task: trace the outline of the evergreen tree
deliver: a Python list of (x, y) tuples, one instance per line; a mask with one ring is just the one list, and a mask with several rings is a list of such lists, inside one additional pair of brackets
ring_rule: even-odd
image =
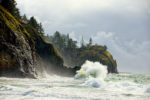
[(81, 46), (81, 48), (84, 48), (85, 47), (85, 43), (82, 35)]
[(38, 30), (39, 26), (39, 25), (35, 18), (32, 16), (29, 21), (29, 24), (33, 27)]
[(44, 30), (41, 22), (39, 25), (39, 26), (38, 30), (40, 34), (41, 33), (43, 36), (44, 34)]
[(17, 3), (16, 2), (15, 0), (1, 0), (1, 3), (0, 4), (5, 8), (14, 16), (15, 16), (15, 17), (20, 19), (21, 18), (20, 13), (18, 8), (16, 8)]
[(20, 12), (18, 8), (15, 8), (14, 16), (18, 19), (21, 19)]
[(77, 42), (72, 40), (73, 39), (69, 39), (67, 45), (68, 43), (67, 47), (70, 51), (75, 50), (73, 49), (77, 48), (77, 44), (76, 46)]
[(90, 37), (88, 46), (91, 46), (92, 44), (92, 37), (91, 39)]
[(32, 16), (29, 21), (29, 24), (36, 29), (37, 29), (37, 30), (40, 34), (44, 35), (44, 30), (42, 24), (43, 23), (38, 23), (36, 19)]
[(61, 44), (62, 40), (61, 42), (61, 36), (59, 32), (57, 30), (54, 34), (53, 40), (52, 40), (57, 49), (61, 49)]
[(28, 20), (25, 14), (22, 16), (22, 20), (26, 23), (28, 22)]
[(107, 50), (107, 46), (105, 45), (104, 44), (104, 49)]

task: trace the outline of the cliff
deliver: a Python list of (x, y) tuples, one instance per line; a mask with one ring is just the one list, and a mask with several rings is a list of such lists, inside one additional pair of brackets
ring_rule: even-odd
[(117, 65), (116, 60), (114, 60), (111, 54), (107, 49), (105, 46), (95, 45), (87, 47), (85, 50), (80, 50), (80, 57), (79, 55), (80, 61), (79, 66), (83, 64), (82, 63), (86, 61), (86, 60), (95, 61), (93, 62), (97, 61), (103, 64), (103, 65), (107, 65), (108, 72), (111, 73), (118, 73), (117, 69)]
[[(37, 78), (38, 76), (42, 76), (44, 72), (45, 71), (51, 74), (54, 73), (60, 75), (71, 75), (71, 76), (75, 74), (76, 70), (77, 70), (81, 67), (71, 68), (72, 67), (76, 66), (80, 66), (87, 60), (94, 61), (98, 61), (102, 63), (103, 64), (108, 66), (108, 71), (111, 73), (117, 73), (117, 65), (111, 54), (107, 51), (105, 47), (101, 46), (89, 46), (83, 49), (84, 48), (78, 48), (76, 52), (77, 53), (71, 52), (72, 56), (69, 55), (65, 61), (66, 62), (69, 61), (71, 65), (68, 64), (69, 67), (64, 66), (64, 61), (62, 57), (61, 57), (59, 53), (53, 45), (46, 40), (44, 36), (40, 34), (37, 30), (27, 23), (23, 21), (15, 19), (8, 11), (1, 6), (0, 7), (0, 76), (15, 77), (24, 77)], [(65, 55), (71, 54), (67, 50)], [(77, 54), (76, 56), (74, 55)]]
[(38, 75), (39, 74), (43, 72), (44, 68), (51, 70), (58, 69), (55, 67), (52, 66), (62, 67), (63, 69), (63, 60), (53, 45), (49, 43), (31, 26), (15, 19), (8, 11), (1, 6), (0, 7), (0, 76), (19, 77), (27, 77), (36, 78)]
[[(59, 32), (57, 30), (53, 36), (47, 36), (47, 38), (50, 42), (54, 44), (57, 49), (61, 54), (64, 60), (64, 64), (67, 66), (71, 68), (75, 67), (75, 70), (79, 70), (83, 63), (87, 60), (95, 62), (99, 62), (103, 64), (103, 65), (107, 65), (108, 71), (110, 73), (118, 73), (117, 68), (117, 63), (115, 59), (113, 57), (109, 51), (108, 51), (106, 46), (98, 45), (93, 45), (91, 41), (87, 44), (82, 43), (80, 47), (77, 45), (78, 41), (76, 41), (69, 37), (69, 34), (65, 35), (66, 34), (62, 34)], [(92, 41), (92, 39), (90, 40)], [(83, 39), (82, 41), (84, 41)]]

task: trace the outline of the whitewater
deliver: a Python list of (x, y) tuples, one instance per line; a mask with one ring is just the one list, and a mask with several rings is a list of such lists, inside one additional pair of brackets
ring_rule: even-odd
[(107, 66), (105, 66), (97, 62), (93, 62), (87, 61), (83, 64), (81, 68), (74, 77), (63, 77), (55, 75), (47, 75), (47, 77), (45, 78), (33, 79), (24, 78), (26, 79), (16, 78), (11, 78), (1, 77), (0, 80), (0, 100), (150, 100), (150, 75), (142, 74), (129, 74), (125, 73), (115, 74), (107, 74)]

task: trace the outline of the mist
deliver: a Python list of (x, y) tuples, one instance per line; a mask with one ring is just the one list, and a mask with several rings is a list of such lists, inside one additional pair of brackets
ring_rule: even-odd
[(111, 0), (107, 1), (103, 0), (85, 0), (81, 1), (73, 0), (64, 0), (61, 2), (57, 0), (43, 0), (42, 2), (38, 0), (17, 0), (18, 6), (22, 14), (26, 14), (28, 18), (34, 15), (38, 21), (43, 23), (46, 34), (52, 35), (55, 31), (59, 31), (65, 34), (69, 33), (74, 40), (81, 41), (82, 37), (84, 37), (85, 41), (88, 42), (89, 38), (92, 37), (95, 44), (106, 45), (118, 63), (118, 68), (120, 72), (146, 73), (149, 73), (150, 68), (149, 66), (150, 64), (148, 60), (150, 57), (150, 36), (149, 32), (150, 32), (149, 26), (150, 20), (150, 0), (127, 0), (123, 1), (117, 0)]

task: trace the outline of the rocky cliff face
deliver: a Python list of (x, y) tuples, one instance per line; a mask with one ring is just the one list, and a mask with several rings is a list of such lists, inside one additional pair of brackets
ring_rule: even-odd
[(107, 47), (103, 46), (98, 45), (100, 46), (96, 45), (98, 46), (94, 45), (96, 46), (91, 46), (87, 48), (83, 51), (80, 52), (80, 62), (82, 62), (78, 65), (83, 65), (81, 64), (87, 60), (87, 59), (91, 61), (95, 61), (93, 62), (97, 61), (103, 64), (104, 65), (106, 65), (109, 73), (118, 73), (117, 69), (117, 65), (116, 60), (115, 61), (111, 54), (106, 48)]
[[(14, 18), (8, 11), (1, 6), (0, 7), (0, 76), (15, 77), (26, 77), (35, 78), (39, 76), (42, 76), (45, 69), (48, 73), (53, 73), (61, 75), (74, 75), (76, 70), (80, 68), (77, 68), (77, 67), (73, 69), (65, 67), (63, 63), (64, 63), (63, 59), (62, 58), (59, 54), (55, 47), (44, 39), (44, 38), (38, 31), (28, 24), (22, 21), (19, 21)], [(74, 66), (81, 66), (81, 65), (85, 60), (98, 61), (102, 62), (104, 65), (108, 65), (109, 66), (108, 71), (111, 72), (117, 72), (117, 67), (116, 62), (108, 51), (104, 50), (101, 50), (102, 47), (90, 47), (92, 48), (88, 48), (86, 52), (81, 52), (80, 57), (83, 59), (78, 59), (76, 60), (81, 60), (76, 62), (82, 62), (77, 65)], [(93, 59), (91, 59), (92, 57), (93, 55)], [(102, 51), (102, 53), (98, 53), (101, 52)]]
[(36, 64), (35, 59), (36, 59), (35, 55), (34, 44), (30, 38), (29, 34), (27, 32), (17, 20), (8, 12), (2, 7), (0, 5), (0, 75), (3, 76), (3, 75), (12, 76), (12, 77), (15, 76), (23, 77), (27, 76), (30, 77), (34, 77), (36, 76), (35, 67)]
[(37, 54), (38, 54), (42, 61), (45, 69), (48, 73), (53, 73), (61, 75), (66, 75), (64, 76), (72, 75), (70, 76), (74, 75), (76, 70), (69, 68), (65, 67), (64, 64), (63, 58), (61, 57), (59, 53), (54, 46), (50, 43), (39, 33), (34, 28), (27, 24), (23, 23), (22, 24), (27, 31), (29, 33), (30, 33), (31, 36), (35, 44), (35, 50)]
[(48, 69), (52, 66), (56, 66), (63, 67), (63, 60), (56, 50), (53, 45), (47, 42), (43, 38), (36, 30), (29, 25), (18, 21), (6, 10), (1, 6), (0, 7), (0, 76), (19, 77), (29, 77), (34, 78), (38, 76), (38, 74), (42, 73), (45, 65), (47, 65), (47, 70)]
[(113, 57), (109, 51), (108, 51), (106, 46), (96, 45), (90, 45), (92, 46), (83, 47), (85, 48), (80, 48), (76, 49), (77, 55), (76, 53), (75, 57), (72, 58), (71, 56), (64, 56), (68, 54), (62, 54), (62, 55), (64, 59), (64, 63), (68, 66), (76, 66), (75, 69), (75, 70), (79, 70), (80, 68), (85, 62), (87, 60), (95, 62), (100, 62), (102, 64), (107, 66), (108, 72), (109, 73), (118, 73), (117, 68), (117, 63), (115, 59)]

